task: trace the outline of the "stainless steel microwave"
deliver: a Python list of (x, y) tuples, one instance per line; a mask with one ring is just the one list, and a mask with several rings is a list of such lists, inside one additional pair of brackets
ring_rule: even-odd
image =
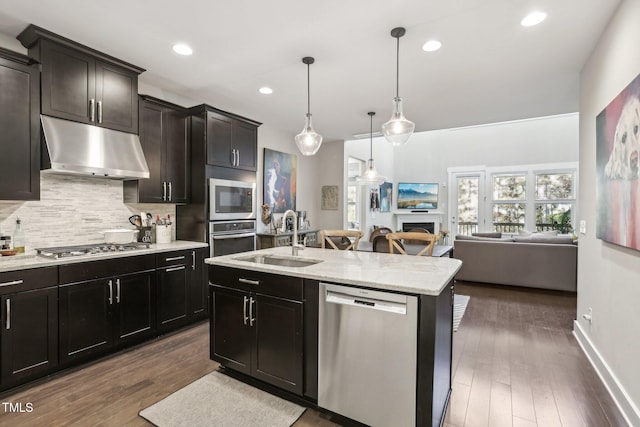
[(255, 183), (218, 179), (209, 179), (209, 220), (215, 220), (256, 219), (256, 212)]

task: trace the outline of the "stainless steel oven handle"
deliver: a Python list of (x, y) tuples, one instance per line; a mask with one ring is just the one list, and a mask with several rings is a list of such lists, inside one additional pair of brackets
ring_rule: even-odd
[(247, 237), (255, 237), (256, 233), (254, 232), (250, 232), (252, 233), (231, 234), (219, 235), (212, 235), (212, 239), (215, 240), (223, 240), (240, 238)]

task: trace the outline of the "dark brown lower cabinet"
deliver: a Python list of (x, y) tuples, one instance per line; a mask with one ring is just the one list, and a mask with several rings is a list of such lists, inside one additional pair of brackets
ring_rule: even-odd
[(207, 317), (208, 311), (208, 285), (204, 260), (208, 253), (208, 248), (200, 248), (191, 251), (192, 260), (191, 269), (189, 273), (189, 317), (194, 320)]
[(211, 312), (211, 325), (210, 332), (211, 358), (230, 368), (302, 396), (303, 388), (303, 302), (256, 293), (243, 291), (214, 285), (210, 286)]
[(189, 280), (190, 276), (189, 271), (191, 268), (190, 260), (186, 264), (188, 256), (190, 258), (190, 251), (184, 255), (174, 256), (176, 257), (167, 256), (166, 259), (177, 258), (181, 258), (174, 263), (158, 269), (157, 274), (158, 308), (158, 330), (163, 331), (174, 329), (187, 323), (189, 311), (188, 305), (189, 299)]
[(5, 295), (0, 298), (1, 303), (3, 324), (0, 339), (1, 382), (3, 388), (13, 386), (46, 374), (54, 369), (58, 363), (58, 288), (58, 286), (28, 291)]
[(60, 362), (65, 363), (105, 352), (115, 346), (128, 344), (145, 338), (155, 332), (155, 308), (154, 271), (147, 271), (110, 278), (93, 280), (59, 286), (60, 344)]

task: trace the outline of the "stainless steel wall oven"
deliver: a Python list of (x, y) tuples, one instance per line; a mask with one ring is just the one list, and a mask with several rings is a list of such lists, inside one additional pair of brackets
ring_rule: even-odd
[(209, 223), (209, 232), (210, 256), (213, 257), (255, 250), (256, 246), (256, 220), (239, 220), (237, 221), (217, 221)]

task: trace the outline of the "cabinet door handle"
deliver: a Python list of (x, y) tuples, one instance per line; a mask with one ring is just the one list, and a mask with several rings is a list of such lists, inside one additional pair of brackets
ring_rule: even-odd
[(7, 314), (6, 325), (6, 329), (9, 330), (11, 326), (11, 304), (10, 299), (9, 297), (6, 301), (6, 308)]
[(168, 200), (171, 201), (172, 199), (172, 182), (168, 182), (168, 187), (169, 191)]
[(186, 268), (183, 264), (183, 266), (181, 266), (170, 268), (168, 268), (164, 271), (169, 272), (181, 270), (184, 270)]
[(236, 150), (234, 149), (232, 149), (232, 166), (235, 166), (236, 162)]
[(97, 103), (97, 107), (98, 123), (102, 123), (102, 101), (98, 101)]
[(254, 297), (250, 297), (249, 306), (249, 316), (250, 326), (253, 326), (256, 319), (253, 315), (253, 305), (254, 305), (256, 301), (252, 298)]
[(246, 296), (244, 296), (243, 299), (243, 324), (246, 325), (247, 325), (247, 320), (249, 320), (249, 318), (247, 315), (247, 304), (249, 300), (250, 299)]
[(18, 285), (23, 283), (23, 280), (16, 280), (8, 282), (0, 283), (0, 287), (7, 286)]
[(90, 99), (89, 102), (89, 117), (91, 122), (94, 122), (95, 120), (95, 99)]
[(239, 149), (234, 150), (236, 151), (236, 162), (235, 166), (239, 166), (240, 156), (240, 154)]
[(184, 260), (185, 258), (185, 256), (176, 256), (178, 257), (173, 257), (165, 258), (165, 262), (180, 260)]
[(192, 251), (192, 270), (196, 271), (196, 255), (195, 251)]
[(120, 303), (120, 279), (116, 279), (116, 303)]
[(166, 201), (167, 191), (166, 184), (168, 183), (164, 182), (163, 183), (163, 193), (162, 200), (165, 201)]
[(108, 281), (109, 291), (109, 304), (112, 305), (113, 303), (113, 281), (111, 280)]
[(258, 286), (260, 283), (260, 281), (258, 280), (254, 280), (242, 278), (238, 278), (239, 282), (252, 285)]

